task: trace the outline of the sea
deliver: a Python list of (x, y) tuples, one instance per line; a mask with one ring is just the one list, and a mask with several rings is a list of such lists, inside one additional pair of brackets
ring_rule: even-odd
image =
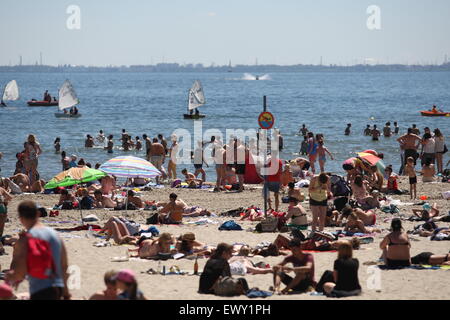
[[(362, 133), (368, 124), (378, 126), (381, 130), (385, 123), (397, 121), (402, 135), (414, 123), (423, 132), (423, 127), (440, 128), (449, 142), (450, 126), (450, 117), (429, 118), (420, 116), (420, 111), (430, 109), (433, 104), (446, 111), (450, 111), (450, 72), (342, 72), (280, 73), (260, 74), (257, 82), (254, 74), (226, 73), (0, 73), (0, 85), (4, 86), (9, 81), (15, 79), (20, 87), (20, 100), (8, 103), (8, 108), (0, 108), (0, 150), (3, 154), (0, 164), (1, 176), (10, 176), (14, 173), (17, 152), (21, 151), (28, 134), (35, 134), (43, 150), (38, 169), (42, 179), (49, 180), (61, 171), (61, 156), (54, 152), (53, 143), (56, 137), (60, 137), (62, 149), (69, 155), (74, 154), (92, 164), (103, 163), (112, 157), (123, 155), (145, 157), (144, 152), (118, 150), (121, 130), (125, 129), (134, 137), (146, 134), (152, 138), (161, 133), (168, 139), (175, 130), (184, 129), (193, 134), (195, 121), (182, 118), (187, 108), (188, 90), (196, 79), (202, 82), (207, 102), (200, 110), (207, 116), (201, 123), (204, 132), (209, 129), (219, 130), (225, 136), (227, 129), (258, 129), (258, 116), (263, 110), (263, 96), (267, 96), (267, 110), (275, 116), (275, 128), (279, 129), (284, 138), (284, 149), (280, 156), (284, 159), (295, 159), (298, 155), (302, 138), (298, 130), (304, 123), (310, 131), (325, 135), (325, 144), (336, 160), (328, 159), (325, 170), (343, 174), (342, 162), (360, 152), (371, 148), (385, 154), (385, 165), (393, 164), (395, 172), (400, 168), (400, 149), (395, 137), (382, 137), (376, 143)], [(54, 117), (57, 107), (27, 107), (27, 101), (33, 99), (42, 100), (44, 91), (48, 89), (52, 96), (57, 95), (58, 89), (67, 78), (71, 81), (80, 101), (78, 108), (83, 117), (76, 119), (62, 119)], [(94, 136), (102, 129), (106, 135), (113, 134), (116, 148), (112, 156), (100, 147), (89, 149), (84, 148), (84, 141), (87, 134)], [(207, 180), (213, 181), (215, 177), (214, 166), (207, 170)], [(343, 134), (348, 122), (353, 125), (350, 137)], [(193, 165), (179, 165), (178, 174), (184, 166), (193, 171)]]

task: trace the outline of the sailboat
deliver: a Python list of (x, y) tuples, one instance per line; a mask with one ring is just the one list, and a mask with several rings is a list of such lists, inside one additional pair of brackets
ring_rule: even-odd
[[(204, 94), (203, 88), (201, 82), (198, 80), (196, 80), (193, 85), (191, 89), (189, 90), (188, 101), (188, 113), (183, 115), (185, 119), (197, 119), (204, 118), (207, 116), (205, 115), (200, 114), (197, 108), (206, 104), (206, 100)], [(194, 112), (195, 109), (195, 114)]]
[(3, 102), (6, 101), (15, 101), (19, 99), (19, 89), (16, 80), (11, 80), (5, 87), (3, 91), (2, 98), (0, 104), (0, 105), (6, 107), (7, 105)]
[(64, 113), (55, 113), (56, 118), (78, 118), (82, 116), (78, 113), (71, 113), (67, 112), (67, 109), (71, 108), (79, 104), (79, 101), (72, 85), (69, 80), (66, 80), (62, 86), (59, 91), (59, 107), (58, 107), (60, 111), (64, 111)]

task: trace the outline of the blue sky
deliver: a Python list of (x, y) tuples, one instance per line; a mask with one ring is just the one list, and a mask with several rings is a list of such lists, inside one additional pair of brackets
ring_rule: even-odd
[[(450, 0), (280, 0), (129, 0), (125, 1), (105, 0), (1, 0), (0, 5), (0, 34), (2, 41), (0, 56), (0, 65), (17, 64), (21, 54), (24, 64), (33, 64), (39, 60), (39, 52), (43, 52), (44, 64), (127, 65), (166, 62), (217, 64), (222, 65), (231, 60), (233, 64), (254, 64), (257, 57), (260, 64), (318, 64), (322, 55), (324, 64), (348, 64), (361, 63), (366, 60), (382, 63), (442, 63), (446, 54), (450, 55)], [(69, 16), (65, 11), (69, 5), (78, 5), (81, 10), (81, 30), (68, 30), (65, 23)], [(381, 10), (381, 30), (371, 31), (365, 26), (369, 15), (365, 12), (370, 5), (378, 5)]]

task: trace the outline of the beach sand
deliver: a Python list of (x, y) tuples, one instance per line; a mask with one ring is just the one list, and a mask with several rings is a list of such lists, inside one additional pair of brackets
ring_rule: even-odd
[[(103, 274), (110, 269), (118, 270), (128, 268), (134, 270), (137, 275), (139, 287), (149, 299), (164, 300), (181, 300), (190, 299), (201, 300), (222, 298), (211, 295), (201, 295), (197, 293), (199, 281), (199, 276), (179, 275), (149, 275), (144, 272), (150, 268), (157, 269), (158, 261), (136, 259), (128, 262), (111, 262), (112, 257), (123, 256), (130, 246), (93, 247), (97, 239), (86, 238), (86, 231), (61, 233), (68, 250), (69, 265), (78, 267), (81, 272), (80, 288), (70, 290), (74, 299), (86, 299), (95, 292), (103, 289)], [(363, 245), (361, 250), (354, 251), (354, 256), (360, 261), (359, 278), (363, 291), (362, 295), (351, 299), (389, 300), (438, 299), (447, 299), (450, 295), (450, 270), (418, 270), (408, 269), (392, 271), (383, 271), (376, 268), (380, 277), (381, 290), (367, 288), (374, 275), (365, 263), (376, 262), (380, 257), (379, 243), (387, 232), (392, 215), (379, 212), (377, 219), (378, 226), (385, 229), (384, 233), (376, 235), (374, 243)], [(167, 201), (170, 193), (175, 192), (190, 205), (197, 205), (219, 213), (232, 209), (253, 205), (264, 207), (260, 188), (242, 193), (213, 193), (206, 190), (193, 190), (164, 188), (142, 193), (145, 200)], [(216, 245), (221, 242), (234, 243), (245, 243), (253, 247), (264, 240), (273, 241), (278, 233), (254, 233), (245, 230), (255, 226), (257, 222), (239, 222), (245, 231), (218, 231), (219, 224), (199, 225), (157, 226), (160, 232), (170, 232), (177, 236), (187, 232), (194, 232), (199, 241), (212, 245)], [(5, 234), (13, 234), (21, 228), (16, 209), (19, 202), (26, 199), (36, 200), (42, 207), (51, 208), (57, 201), (58, 195), (22, 195), (15, 197), (9, 208), (9, 215), (10, 222), (6, 224)], [(443, 199), (441, 193), (450, 190), (450, 185), (443, 183), (423, 184), (419, 182), (417, 195), (427, 195), (432, 203), (437, 202), (442, 215), (450, 211), (450, 202)], [(411, 252), (412, 256), (424, 251), (430, 251), (436, 254), (444, 254), (450, 251), (450, 241), (431, 241), (427, 238), (411, 236)], [(95, 214), (101, 221), (101, 226), (111, 215), (122, 215), (139, 223), (144, 227), (146, 219), (153, 211), (121, 211), (92, 210), (84, 211), (84, 215)], [(332, 270), (337, 253), (314, 253), (315, 265), (315, 277), (317, 282), (325, 270)], [(61, 211), (59, 218), (43, 218), (48, 226), (66, 228), (76, 226), (78, 223), (57, 223), (64, 221), (80, 221), (80, 211)], [(265, 275), (245, 275), (250, 287), (258, 287), (262, 290), (267, 290), (272, 284), (272, 274)], [(160, 262), (168, 269), (172, 265), (178, 265), (182, 270), (193, 271), (194, 260), (185, 259)], [(300, 295), (274, 296), (267, 299), (328, 299), (322, 296), (313, 296), (309, 294)], [(8, 255), (0, 256), (1, 269), (7, 269), (11, 260), (12, 247), (5, 247)], [(400, 206), (401, 214), (412, 215), (412, 208), (421, 208), (417, 206)], [(272, 266), (281, 261), (283, 256), (265, 258), (264, 261)], [(403, 221), (405, 229), (409, 230), (420, 223)], [(29, 286), (25, 280), (16, 292), (26, 292)], [(411, 202), (408, 195), (393, 197), (407, 203)], [(199, 270), (201, 271), (207, 260), (199, 258)], [(403, 178), (399, 188), (408, 189), (407, 181)], [(234, 218), (212, 218), (220, 223)], [(262, 257), (254, 257), (253, 262), (261, 261)], [(184, 222), (195, 221), (200, 218), (191, 218)], [(309, 205), (305, 203), (304, 206), (310, 214)], [(448, 226), (448, 223), (438, 223), (439, 226)], [(288, 207), (284, 203), (280, 209), (284, 210)], [(243, 296), (234, 299), (247, 299)], [(336, 228), (327, 228), (330, 232)]]

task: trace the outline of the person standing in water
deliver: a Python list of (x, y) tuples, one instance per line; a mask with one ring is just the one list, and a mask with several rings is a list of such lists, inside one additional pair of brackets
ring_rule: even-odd
[(327, 153), (331, 158), (331, 160), (335, 160), (333, 156), (328, 149), (324, 146), (324, 141), (319, 139), (317, 151), (318, 155), (319, 163), (320, 167), (320, 171), (321, 173), (325, 172), (325, 168), (326, 156)]
[(381, 134), (381, 132), (377, 129), (377, 125), (374, 125), (374, 127), (372, 131), (372, 140), (375, 141), (379, 141), (379, 137)]
[(392, 133), (390, 125), (392, 124), (389, 122), (388, 121), (383, 129), (383, 133), (384, 137), (391, 137)]
[(399, 134), (399, 131), (400, 129), (397, 122), (394, 122), (394, 134), (397, 135)]
[(311, 132), (309, 132), (308, 135), (308, 147), (307, 152), (309, 159), (309, 161), (311, 168), (312, 173), (315, 174), (315, 164), (317, 157), (317, 149), (318, 145), (315, 139), (314, 138), (314, 134)]
[(351, 126), (353, 126), (349, 123), (348, 125), (347, 123), (347, 126), (345, 130), (345, 135), (348, 136), (351, 134)]
[(54, 142), (55, 153), (58, 153), (56, 154), (60, 153), (61, 146), (60, 143), (60, 139), (61, 138), (57, 137)]
[(107, 146), (104, 148), (106, 149), (108, 153), (113, 153), (114, 144), (113, 139), (113, 135), (109, 135), (108, 138)]

